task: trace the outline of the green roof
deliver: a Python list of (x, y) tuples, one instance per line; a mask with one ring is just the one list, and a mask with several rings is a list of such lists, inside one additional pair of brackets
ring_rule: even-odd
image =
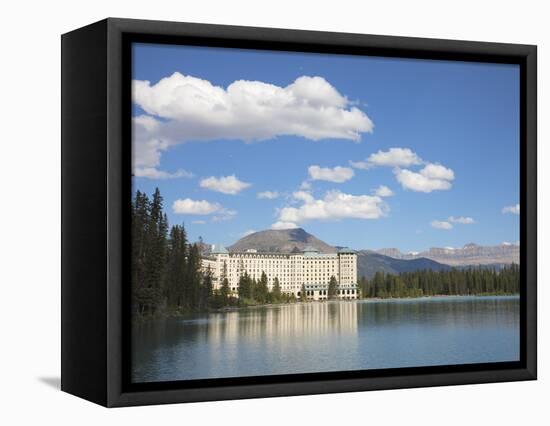
[(319, 250), (312, 246), (307, 246), (301, 251), (305, 253), (308, 252), (314, 252), (318, 253), (319, 251)]
[(229, 254), (228, 250), (222, 245), (221, 244), (217, 244), (213, 246), (211, 253), (214, 254)]
[(356, 253), (356, 251), (352, 249), (345, 247), (344, 248), (340, 248), (338, 251), (338, 253), (343, 253), (341, 254), (347, 253), (352, 254)]

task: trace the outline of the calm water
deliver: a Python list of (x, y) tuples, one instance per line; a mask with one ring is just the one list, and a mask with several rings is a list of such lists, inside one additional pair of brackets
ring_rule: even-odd
[(183, 319), (167, 319), (135, 326), (133, 336), (133, 382), (176, 380), (366, 369), (508, 361), (519, 360), (519, 297), (449, 297), (377, 301), (356, 301), (298, 304), (246, 309), (232, 312), (198, 315)]

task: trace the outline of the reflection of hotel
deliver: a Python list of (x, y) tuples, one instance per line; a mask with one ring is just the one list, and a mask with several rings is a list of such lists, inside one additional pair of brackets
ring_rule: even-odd
[(337, 296), (342, 299), (356, 299), (358, 295), (357, 278), (357, 254), (351, 249), (341, 249), (336, 253), (323, 254), (313, 247), (306, 247), (302, 252), (294, 253), (261, 253), (254, 250), (248, 250), (244, 252), (229, 252), (222, 246), (214, 246), (209, 256), (202, 257), (202, 266), (204, 270), (209, 268), (212, 272), (214, 280), (214, 288), (219, 289), (222, 283), (224, 272), (229, 282), (229, 287), (235, 295), (238, 291), (239, 279), (245, 272), (258, 281), (264, 271), (268, 278), (268, 288), (272, 289), (274, 278), (278, 278), (282, 292), (300, 297), (304, 285), (307, 297), (312, 300), (326, 300), (328, 296), (328, 286), (332, 275), (336, 278), (338, 285)]

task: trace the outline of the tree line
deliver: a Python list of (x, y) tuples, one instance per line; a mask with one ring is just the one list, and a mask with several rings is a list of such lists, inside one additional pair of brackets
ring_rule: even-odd
[(520, 273), (519, 265), (513, 264), (498, 270), (478, 267), (474, 268), (459, 269), (455, 268), (445, 271), (422, 270), (395, 274), (390, 274), (382, 272), (376, 272), (373, 278), (368, 280), (363, 276), (359, 281), (359, 286), (363, 297), (391, 298), (398, 297), (415, 297), (441, 295), (510, 295), (519, 293)]
[(207, 308), (213, 295), (212, 281), (201, 272), (201, 253), (198, 245), (188, 243), (184, 225), (175, 225), (169, 228), (167, 217), (163, 210), (163, 199), (157, 187), (151, 199), (143, 192), (137, 191), (132, 201), (132, 257), (131, 261), (132, 301), (133, 312), (144, 316), (157, 314), (169, 310), (180, 310), (187, 311)]
[[(230, 288), (226, 269), (222, 272), (220, 289), (215, 290), (212, 271), (203, 271), (201, 261), (202, 243), (189, 243), (183, 224), (169, 227), (167, 217), (163, 210), (163, 199), (157, 187), (151, 199), (139, 189), (132, 200), (132, 235), (131, 272), (133, 312), (142, 316), (199, 311), (203, 311), (231, 306), (244, 306), (266, 303), (285, 303), (297, 301), (294, 294), (282, 293), (279, 278), (275, 277), (270, 291), (267, 276), (264, 271), (258, 280), (245, 273), (240, 277), (236, 295)], [(477, 268), (442, 271), (423, 270), (395, 275), (377, 272), (372, 279), (360, 278), (359, 285), (362, 297), (413, 297), (437, 295), (519, 294), (519, 265), (512, 265), (499, 271)], [(336, 278), (331, 277), (327, 292), (329, 300), (336, 297), (338, 286)], [(299, 296), (303, 302), (308, 299), (303, 285)]]
[(184, 225), (176, 225), (169, 227), (167, 217), (163, 210), (163, 199), (157, 187), (151, 199), (144, 193), (138, 190), (132, 200), (132, 248), (131, 261), (132, 307), (135, 314), (142, 316), (152, 316), (161, 314), (195, 312), (232, 306), (245, 306), (262, 303), (288, 303), (296, 300), (294, 296), (282, 293), (279, 280), (276, 276), (271, 290), (269, 289), (267, 275), (263, 273), (258, 281), (245, 273), (239, 278), (238, 298), (230, 289), (226, 269), (222, 272), (220, 289), (214, 289), (214, 278), (211, 270), (202, 270), (201, 259), (202, 244), (189, 243)]

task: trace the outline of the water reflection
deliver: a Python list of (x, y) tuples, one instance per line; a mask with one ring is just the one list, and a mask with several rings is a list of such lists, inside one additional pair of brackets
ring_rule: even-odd
[(383, 301), (348, 301), (274, 306), (156, 321), (135, 326), (133, 337), (133, 381), (154, 381), (330, 371), (460, 363), (505, 361), (517, 359), (519, 352), (519, 298), (501, 297), (442, 298)]

